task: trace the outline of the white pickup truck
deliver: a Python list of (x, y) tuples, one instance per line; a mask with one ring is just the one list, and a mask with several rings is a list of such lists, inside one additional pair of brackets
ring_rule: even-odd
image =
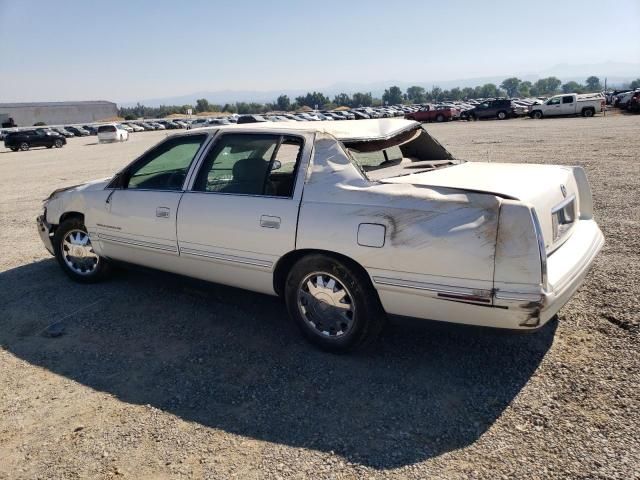
[(532, 105), (529, 112), (530, 118), (540, 119), (546, 116), (581, 115), (585, 117), (591, 117), (597, 113), (601, 113), (604, 109), (605, 105), (605, 100), (602, 94), (574, 94), (565, 94), (553, 96), (540, 105)]

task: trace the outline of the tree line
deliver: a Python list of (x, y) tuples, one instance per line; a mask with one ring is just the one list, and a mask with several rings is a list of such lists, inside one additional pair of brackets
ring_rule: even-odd
[[(474, 87), (443, 89), (434, 85), (429, 91), (421, 86), (409, 86), (404, 93), (398, 86), (391, 86), (385, 90), (380, 99), (373, 96), (371, 92), (341, 93), (331, 98), (320, 92), (313, 91), (291, 99), (285, 94), (279, 96), (271, 103), (241, 102), (222, 104), (213, 104), (204, 98), (196, 100), (195, 105), (161, 105), (157, 107), (150, 107), (139, 104), (133, 107), (120, 107), (119, 114), (126, 119), (133, 119), (142, 117), (159, 118), (174, 114), (187, 114), (190, 108), (194, 113), (217, 112), (248, 114), (259, 114), (274, 111), (295, 111), (304, 107), (330, 110), (339, 107), (353, 108), (400, 104), (429, 103), (443, 101), (456, 101), (480, 98), (505, 97), (531, 97), (546, 96), (562, 93), (581, 93), (600, 92), (604, 88), (598, 76), (589, 76), (583, 84), (573, 81), (564, 83), (556, 77), (551, 76), (532, 82), (522, 80), (516, 77), (507, 78), (499, 85), (488, 83)], [(630, 83), (630, 88), (640, 88), (640, 78)]]

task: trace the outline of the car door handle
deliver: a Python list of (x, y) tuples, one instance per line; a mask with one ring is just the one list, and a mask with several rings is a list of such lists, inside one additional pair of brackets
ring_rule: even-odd
[(167, 207), (157, 207), (156, 210), (156, 217), (163, 218), (169, 218), (170, 216), (170, 209)]
[(266, 228), (272, 228), (279, 229), (281, 222), (281, 218), (279, 217), (274, 216), (262, 215), (260, 218), (260, 226)]

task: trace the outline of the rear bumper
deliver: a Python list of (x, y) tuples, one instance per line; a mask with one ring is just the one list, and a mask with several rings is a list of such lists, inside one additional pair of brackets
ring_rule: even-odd
[[(570, 299), (582, 284), (596, 256), (604, 244), (604, 237), (594, 220), (581, 220), (575, 227), (570, 238), (547, 259), (548, 286), (545, 290), (540, 286), (530, 285), (526, 292), (505, 292), (485, 290), (487, 298), (482, 302), (477, 298), (479, 290), (470, 288), (463, 289), (444, 285), (435, 285), (401, 279), (393, 280), (377, 276), (378, 272), (370, 272), (381, 301), (386, 312), (393, 315), (443, 321), (447, 322), (514, 330), (529, 331), (538, 329), (550, 320)], [(454, 297), (450, 294), (452, 290), (458, 290), (458, 294)]]
[(565, 305), (582, 284), (596, 256), (604, 245), (604, 237), (595, 221), (591, 220), (580, 220), (570, 238), (548, 258), (548, 290), (544, 296), (544, 304), (540, 313), (541, 323), (546, 322), (557, 313), (560, 308)]
[(52, 230), (51, 225), (47, 223), (44, 215), (40, 215), (36, 220), (38, 232), (41, 239), (46, 249), (53, 255), (55, 255), (54, 249), (52, 243)]
[(521, 319), (515, 328), (528, 329), (539, 327), (543, 325), (556, 315), (559, 310), (564, 306), (581, 286), (596, 256), (604, 245), (604, 238), (596, 222), (592, 220), (582, 220), (577, 223), (569, 239), (547, 259), (547, 270), (548, 284), (541, 294), (530, 294), (501, 296), (500, 292), (495, 293), (494, 306), (505, 308), (515, 313), (519, 312)]

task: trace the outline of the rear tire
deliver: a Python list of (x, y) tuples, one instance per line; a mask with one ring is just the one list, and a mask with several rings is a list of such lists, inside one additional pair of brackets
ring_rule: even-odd
[(439, 113), (436, 117), (436, 122), (438, 122), (440, 123), (444, 121), (445, 120), (444, 115), (440, 114)]
[[(60, 139), (56, 139), (54, 143), (54, 146), (57, 148), (62, 148), (62, 147), (64, 144), (62, 140)], [(49, 148), (51, 148), (50, 146)]]
[(53, 245), (56, 258), (63, 271), (74, 281), (80, 283), (96, 283), (107, 277), (110, 272), (110, 266), (106, 259), (97, 255), (94, 251), (85, 226), (80, 218), (72, 217), (62, 222), (58, 227), (53, 238)]
[(361, 348), (370, 343), (378, 336), (386, 320), (386, 316), (377, 294), (367, 274), (351, 264), (326, 255), (313, 254), (302, 258), (293, 266), (287, 277), (284, 294), (287, 308), (290, 316), (298, 326), (303, 334), (311, 343), (324, 350), (335, 352), (346, 352)]
[(19, 149), (22, 151), (28, 151), (30, 147), (30, 145), (26, 142), (22, 142), (21, 144), (20, 142)]
[(595, 112), (594, 111), (593, 109), (589, 108), (582, 110), (582, 116), (585, 117), (590, 118), (588, 117), (593, 117)]

